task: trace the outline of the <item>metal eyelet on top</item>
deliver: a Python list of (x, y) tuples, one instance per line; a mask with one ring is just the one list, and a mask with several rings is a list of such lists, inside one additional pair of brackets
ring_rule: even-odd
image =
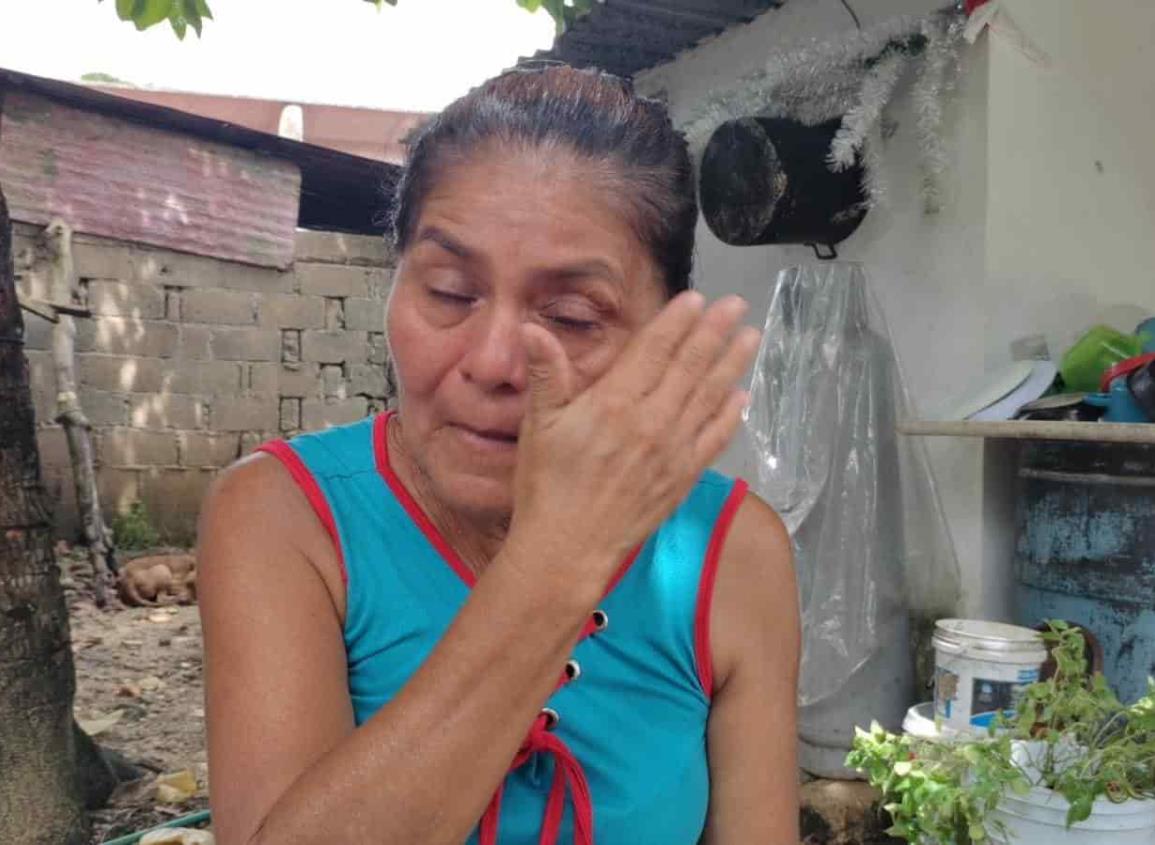
[(608, 614), (604, 610), (598, 609), (593, 611), (592, 618), (595, 627), (595, 631), (602, 632), (608, 628), (609, 622)]
[(571, 659), (566, 662), (564, 671), (567, 678), (571, 682), (576, 680), (581, 674), (581, 667), (579, 662), (575, 659)]
[(545, 730), (552, 731), (560, 721), (560, 716), (557, 711), (549, 707), (543, 707), (539, 714), (545, 717)]

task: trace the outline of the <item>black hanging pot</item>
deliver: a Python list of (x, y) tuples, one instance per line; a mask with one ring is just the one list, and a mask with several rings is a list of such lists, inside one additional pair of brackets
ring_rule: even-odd
[(804, 244), (812, 246), (820, 258), (836, 258), (834, 246), (855, 231), (867, 212), (862, 187), (863, 170), (860, 162), (845, 170), (833, 173), (828, 167), (827, 158), (832, 141), (841, 124), (839, 118), (811, 127), (790, 119), (749, 117), (725, 122), (712, 135), (703, 154), (700, 170), (700, 199), (703, 215), (711, 231), (724, 243), (737, 246), (776, 244)]

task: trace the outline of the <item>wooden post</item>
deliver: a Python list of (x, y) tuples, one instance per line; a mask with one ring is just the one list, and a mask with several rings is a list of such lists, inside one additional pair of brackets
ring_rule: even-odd
[[(96, 480), (90, 423), (84, 414), (80, 404), (76, 374), (75, 345), (76, 327), (74, 318), (63, 308), (57, 308), (52, 338), (52, 347), (57, 389), (57, 420), (64, 428), (69, 448), (78, 511), (94, 576), (94, 598), (97, 605), (103, 607), (107, 601), (107, 592), (114, 578), (115, 564), (112, 557), (112, 536), (103, 519)], [(70, 227), (61, 220), (53, 220), (40, 237), (50, 275), (50, 295), (53, 303), (76, 303), (81, 298), (73, 263)]]

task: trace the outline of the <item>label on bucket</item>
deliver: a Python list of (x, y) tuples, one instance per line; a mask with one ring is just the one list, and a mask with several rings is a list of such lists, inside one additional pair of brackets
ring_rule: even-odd
[(1024, 688), (1038, 680), (1039, 668), (1018, 668), (1015, 680), (974, 677), (969, 690), (960, 687), (959, 674), (943, 668), (936, 669), (935, 688), (935, 713), (948, 721), (962, 719), (971, 726), (979, 728), (988, 728), (999, 714), (1011, 719), (1015, 714), (1015, 707)]

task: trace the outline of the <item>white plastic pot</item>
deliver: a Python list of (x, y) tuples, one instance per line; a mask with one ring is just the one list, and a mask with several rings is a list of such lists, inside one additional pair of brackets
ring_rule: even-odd
[(1000, 845), (1152, 845), (1155, 841), (1155, 800), (1131, 800), (1116, 804), (1104, 798), (1095, 800), (1090, 818), (1066, 828), (1066, 816), (1069, 804), (1062, 796), (1046, 788), (1036, 787), (1023, 796), (1009, 794), (1003, 798), (989, 821), (1002, 823), (1006, 833), (996, 830), (996, 825), (987, 823), (991, 842)]

